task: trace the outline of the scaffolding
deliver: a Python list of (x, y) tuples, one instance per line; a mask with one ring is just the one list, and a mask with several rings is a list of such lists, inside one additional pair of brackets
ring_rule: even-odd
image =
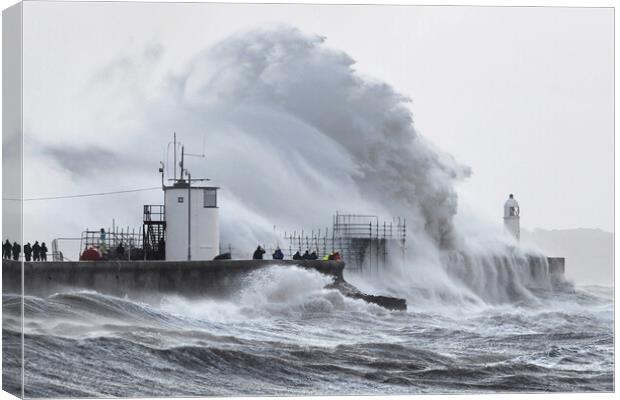
[[(80, 256), (85, 251), (92, 248), (97, 249), (102, 255), (104, 259), (111, 260), (115, 259), (142, 260), (145, 256), (142, 246), (143, 240), (143, 236), (141, 230), (131, 229), (129, 227), (123, 228), (115, 227), (111, 229), (87, 230), (83, 231), (80, 240)], [(122, 255), (118, 254), (116, 250), (121, 244), (125, 250)]]
[[(141, 228), (119, 227), (114, 224), (112, 228), (93, 230), (85, 229), (79, 238), (57, 238), (52, 241), (52, 258), (56, 261), (71, 260), (67, 255), (73, 252), (62, 251), (70, 247), (76, 248), (70, 244), (79, 242), (79, 251), (77, 256), (79, 260), (87, 249), (96, 249), (105, 260), (165, 260), (165, 232), (166, 228), (165, 215), (165, 209), (163, 205), (143, 205), (143, 224)], [(124, 251), (116, 251), (121, 249), (121, 244)]]
[[(295, 252), (300, 252), (301, 255), (307, 249), (310, 253), (314, 251), (321, 258), (329, 254), (334, 248), (334, 238), (329, 236), (329, 229), (325, 228), (324, 230), (298, 231), (300, 232), (295, 231), (291, 233), (284, 232), (284, 238), (288, 243), (288, 247), (280, 250), (291, 259)], [(266, 249), (268, 251), (272, 251), (272, 248)]]
[(165, 206), (161, 205), (144, 205), (142, 237), (143, 241), (142, 246), (146, 260), (165, 260), (165, 232), (166, 228), (165, 213)]
[[(398, 249), (404, 257), (406, 249), (406, 220), (399, 217), (389, 222), (380, 220), (377, 215), (349, 214), (341, 214), (337, 212), (333, 217), (331, 232), (329, 228), (317, 230), (285, 232), (284, 238), (288, 243), (288, 248), (282, 249), (291, 258), (296, 251), (302, 253), (306, 250), (317, 253), (320, 259), (335, 251), (339, 252), (342, 258), (347, 263), (347, 269), (365, 273), (381, 270), (386, 265), (389, 249)], [(268, 252), (273, 249), (265, 248)]]

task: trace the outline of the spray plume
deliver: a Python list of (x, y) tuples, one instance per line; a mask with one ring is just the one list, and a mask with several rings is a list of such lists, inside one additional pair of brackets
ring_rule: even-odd
[[(323, 37), (307, 34), (287, 26), (239, 33), (228, 38), (196, 56), (183, 73), (170, 80), (168, 103), (158, 104), (150, 119), (160, 127), (162, 123), (189, 132), (208, 131), (209, 170), (222, 184), (222, 241), (249, 253), (258, 243), (276, 243), (281, 237), (275, 226), (292, 228), (325, 226), (335, 210), (408, 218), (408, 253), (407, 261), (393, 263), (389, 277), (375, 278), (373, 284), (400, 295), (425, 286), (440, 292), (436, 296), (462, 302), (508, 301), (529, 296), (525, 287), (530, 273), (526, 254), (504, 240), (493, 240), (486, 251), (486, 244), (465, 239), (453, 221), (457, 211), (457, 197), (454, 184), (470, 175), (470, 169), (435, 147), (415, 130), (408, 99), (387, 84), (363, 76), (356, 71), (354, 61), (348, 54), (328, 47)], [(493, 271), (499, 260), (507, 262), (514, 273)], [(503, 289), (487, 292), (486, 285), (495, 285)], [(162, 115), (162, 110), (174, 110)]]
[[(328, 47), (323, 37), (306, 35), (294, 28), (253, 31), (234, 35), (197, 57), (181, 81), (179, 100), (187, 106), (215, 117), (243, 142), (238, 144), (268, 166), (257, 169), (247, 169), (247, 173), (265, 171), (256, 179), (268, 185), (275, 176), (283, 199), (298, 190), (298, 185), (310, 185), (310, 197), (322, 204), (323, 213), (310, 206), (314, 216), (327, 220), (336, 205), (348, 210), (354, 208), (376, 213), (389, 209), (389, 215), (406, 215), (414, 226), (437, 246), (446, 247), (453, 242), (453, 217), (457, 210), (457, 198), (452, 182), (469, 175), (469, 169), (456, 163), (451, 157), (435, 148), (414, 130), (412, 114), (407, 106), (409, 100), (384, 83), (363, 78), (355, 71), (353, 59), (346, 54)], [(273, 216), (273, 209), (261, 209), (261, 215)], [(286, 205), (278, 204), (279, 214), (286, 214)], [(235, 193), (238, 199), (247, 198), (248, 193)], [(353, 204), (347, 206), (345, 198), (351, 198)], [(286, 172), (275, 172), (279, 168), (287, 168)]]

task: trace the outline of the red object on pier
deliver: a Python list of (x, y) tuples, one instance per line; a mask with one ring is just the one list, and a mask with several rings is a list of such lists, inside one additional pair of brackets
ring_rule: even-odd
[(85, 250), (80, 257), (81, 262), (82, 261), (95, 261), (102, 260), (103, 258), (102, 253), (97, 249), (92, 247)]

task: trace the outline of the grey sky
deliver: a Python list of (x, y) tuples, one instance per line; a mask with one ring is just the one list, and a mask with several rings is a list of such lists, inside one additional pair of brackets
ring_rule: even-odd
[[(459, 209), (500, 223), (503, 201), (512, 191), (522, 205), (522, 226), (550, 229), (584, 227), (613, 231), (613, 9), (382, 6), (234, 5), (230, 4), (49, 3), (29, 2), (24, 9), (24, 104), (26, 147), (105, 146), (109, 151), (111, 140), (120, 148), (130, 143), (126, 135), (143, 127), (140, 113), (134, 113), (153, 99), (165, 95), (162, 78), (182, 72), (196, 55), (235, 32), (282, 23), (296, 27), (306, 33), (324, 36), (329, 47), (346, 52), (356, 61), (355, 68), (361, 74), (387, 83), (412, 100), (409, 105), (418, 131), (437, 147), (453, 155), (457, 161), (471, 167), (473, 176), (458, 184)], [(82, 193), (95, 188), (60, 168), (39, 169), (37, 160), (31, 160), (40, 184), (25, 186), (25, 197)], [(96, 207), (98, 216), (87, 215), (64, 229), (63, 235), (105, 215), (128, 216), (133, 213), (122, 209), (123, 200), (107, 200), (108, 211), (92, 203), (71, 208), (78, 215)], [(113, 190), (129, 186), (157, 186), (157, 177), (147, 183), (127, 181), (117, 171), (113, 177), (97, 177), (101, 190)], [(162, 145), (159, 140), (135, 151), (137, 159), (161, 158)], [(147, 193), (130, 201), (159, 202), (160, 193)], [(35, 221), (46, 211), (42, 205), (33, 205), (30, 211)], [(122, 70), (134, 70), (133, 79), (123, 78)], [(179, 128), (170, 126), (164, 136)], [(155, 170), (160, 159), (152, 159)], [(101, 133), (101, 127), (114, 128)], [(102, 162), (101, 173), (108, 167)], [(126, 168), (136, 168), (133, 161)]]

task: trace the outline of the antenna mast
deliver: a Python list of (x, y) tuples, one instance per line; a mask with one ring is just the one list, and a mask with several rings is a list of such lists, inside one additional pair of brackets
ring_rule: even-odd
[(176, 153), (177, 149), (176, 144), (176, 132), (174, 132), (174, 146), (173, 144), (174, 150), (173, 148), (174, 156), (174, 178), (176, 181), (176, 169), (177, 165), (176, 158)]
[(180, 180), (183, 180), (184, 168), (184, 146), (181, 147), (182, 150), (180, 166), (181, 169), (180, 174)]

